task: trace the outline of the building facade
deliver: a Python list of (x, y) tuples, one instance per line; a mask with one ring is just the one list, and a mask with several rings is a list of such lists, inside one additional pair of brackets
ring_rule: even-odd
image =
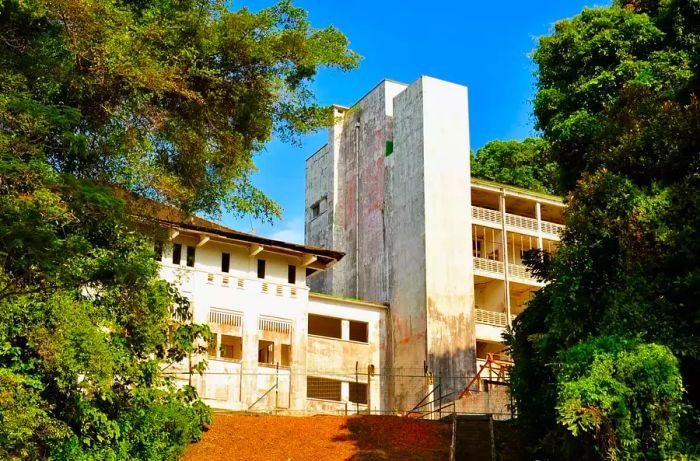
[[(214, 408), (244, 411), (341, 412), (351, 407), (352, 411), (380, 411), (386, 407), (382, 380), (370, 378), (374, 367), (380, 367), (386, 359), (386, 320), (387, 308), (385, 304), (351, 300), (310, 292), (306, 278), (327, 269), (343, 257), (341, 252), (272, 240), (231, 230), (195, 217), (194, 223), (177, 220), (160, 220), (168, 232), (168, 240), (161, 248), (161, 277), (177, 286), (181, 294), (189, 298), (195, 322), (208, 324), (215, 338), (208, 346), (207, 356), (192, 357), (165, 370), (180, 384), (189, 383), (196, 388), (200, 397)], [(190, 366), (207, 359), (207, 370), (202, 374), (190, 373)]]
[[(411, 85), (384, 80), (350, 108), (335, 106), (336, 124), (329, 130), (328, 143), (307, 160), (305, 243), (344, 250), (347, 254), (342, 261), (309, 282), (314, 291), (340, 294), (389, 304), (388, 344), (390, 349), (385, 365), (390, 374), (412, 373), (421, 365), (435, 376), (450, 377), (442, 391), (450, 395), (465, 387), (488, 355), (502, 352), (501, 333), (523, 307), (533, 292), (541, 286), (522, 265), (523, 252), (533, 248), (555, 249), (562, 224), (562, 199), (471, 178), (467, 87), (423, 76)], [(398, 382), (391, 383), (392, 406), (403, 407), (419, 399), (419, 392)]]
[[(183, 216), (176, 211), (153, 213), (168, 235), (161, 254), (161, 276), (174, 283), (191, 302), (195, 322), (208, 324), (215, 336), (202, 356), (192, 357), (167, 369), (177, 383), (195, 385), (201, 398), (215, 408), (246, 411), (321, 412), (410, 412), (428, 398), (431, 408), (456, 399), (462, 411), (501, 411), (507, 404), (504, 391), (492, 400), (485, 392), (468, 402), (458, 397), (491, 362), (509, 363), (503, 352), (502, 335), (541, 284), (522, 265), (526, 251), (537, 248), (555, 252), (563, 225), (563, 199), (473, 178), (470, 174), (468, 95), (465, 87), (423, 76), (411, 85), (384, 80), (350, 108), (335, 106), (336, 123), (329, 129), (328, 143), (307, 159), (305, 245), (278, 241), (236, 231), (196, 217)], [(207, 359), (208, 369), (201, 375), (191, 373), (191, 365)]]

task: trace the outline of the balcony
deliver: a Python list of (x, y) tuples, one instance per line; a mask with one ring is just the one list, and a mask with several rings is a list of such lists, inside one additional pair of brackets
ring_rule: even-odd
[[(506, 227), (514, 231), (526, 233), (532, 235), (537, 235), (538, 231), (538, 223), (536, 219), (523, 216), (506, 213), (505, 217)], [(476, 206), (472, 206), (472, 219), (478, 223), (484, 225), (501, 228), (501, 213), (498, 211)], [(541, 221), (541, 231), (547, 238), (558, 240), (560, 233), (564, 230), (564, 225), (559, 224), (547, 221)]]
[[(507, 317), (505, 313), (501, 312), (487, 310), (476, 308), (475, 311), (476, 322), (479, 323), (495, 326), (504, 327), (507, 325)], [(511, 316), (512, 319), (516, 316)]]
[(504, 263), (500, 261), (478, 257), (473, 257), (474, 263), (474, 269), (483, 272), (488, 273), (489, 276), (496, 276), (496, 278), (503, 278), (504, 270)]
[(474, 221), (481, 221), (482, 224), (491, 225), (495, 224), (499, 229), (501, 225), (501, 215), (500, 211), (493, 210), (486, 208), (476, 206), (472, 206), (472, 217)]
[[(478, 257), (473, 257), (475, 274), (502, 280), (504, 279), (504, 263), (500, 261)], [(515, 264), (508, 264), (508, 275), (510, 280), (531, 285), (544, 286), (544, 283), (537, 280), (529, 273), (526, 266)]]

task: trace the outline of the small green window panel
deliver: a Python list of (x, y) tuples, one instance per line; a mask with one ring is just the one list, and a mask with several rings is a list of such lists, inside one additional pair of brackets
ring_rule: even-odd
[(391, 140), (387, 140), (386, 143), (385, 152), (385, 156), (388, 156), (392, 154), (393, 152), (393, 141)]

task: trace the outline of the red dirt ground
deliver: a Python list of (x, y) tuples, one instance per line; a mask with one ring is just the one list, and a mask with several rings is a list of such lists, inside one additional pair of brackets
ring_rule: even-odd
[(217, 415), (209, 430), (200, 441), (190, 446), (185, 453), (183, 461), (231, 460), (236, 461), (379, 461), (391, 460), (412, 461), (442, 461), (448, 459), (451, 434), (451, 424), (393, 416), (314, 416), (306, 417)]

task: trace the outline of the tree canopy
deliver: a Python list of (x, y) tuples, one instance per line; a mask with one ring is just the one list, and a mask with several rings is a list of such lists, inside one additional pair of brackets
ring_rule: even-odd
[(544, 193), (556, 193), (557, 189), (556, 172), (556, 164), (548, 160), (543, 139), (530, 137), (520, 141), (504, 141), (496, 140), (488, 142), (473, 155), (471, 161), (471, 174), (475, 177), (480, 178)]
[(217, 213), (223, 208), (268, 218), (278, 213), (278, 207), (250, 184), (249, 175), (254, 169), (253, 156), (274, 133), (288, 140), (331, 122), (332, 111), (315, 103), (309, 84), (320, 66), (349, 70), (358, 64), (358, 56), (347, 47), (347, 39), (332, 27), (317, 30), (308, 23), (305, 12), (286, 1), (255, 13), (244, 8), (234, 12), (219, 0), (158, 1), (154, 0), (0, 0), (0, 303), (0, 459), (175, 459), (186, 444), (198, 437), (210, 415), (191, 387), (177, 389), (161, 369), (205, 348), (209, 328), (192, 323), (189, 302), (160, 277), (152, 246), (159, 232), (129, 198), (131, 192), (191, 212)]
[[(514, 324), (514, 333), (509, 339), (516, 366), (512, 371), (513, 393), (522, 422), (541, 457), (577, 459), (664, 459), (680, 452), (694, 457), (698, 444), (700, 345), (698, 338), (700, 281), (700, 145), (700, 107), (696, 98), (700, 90), (700, 12), (693, 0), (616, 1), (609, 7), (587, 9), (572, 19), (557, 22), (551, 36), (543, 37), (533, 55), (538, 67), (538, 89), (535, 101), (535, 116), (552, 160), (556, 162), (561, 188), (570, 195), (561, 249), (554, 255), (530, 255), (532, 270), (550, 284), (536, 294)], [(636, 367), (627, 357), (636, 357), (648, 367)], [(676, 381), (673, 368), (679, 369), (683, 385)]]

